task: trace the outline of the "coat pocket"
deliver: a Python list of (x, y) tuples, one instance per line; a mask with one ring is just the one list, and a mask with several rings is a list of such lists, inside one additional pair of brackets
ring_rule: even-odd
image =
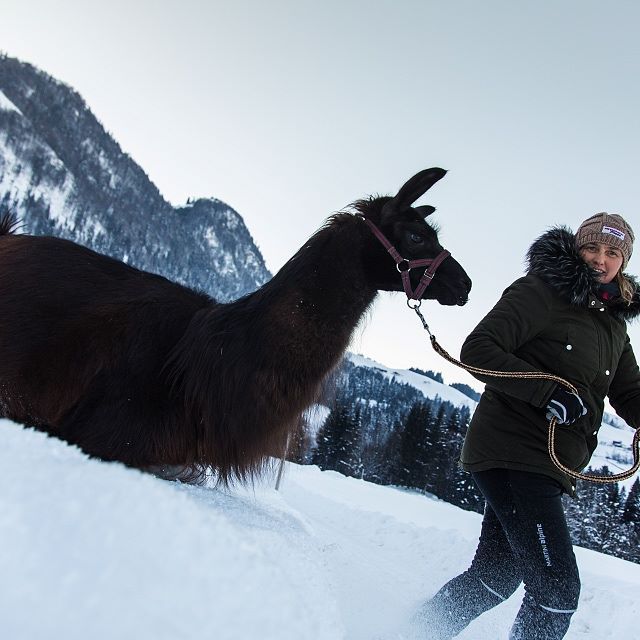
[(573, 470), (582, 470), (587, 464), (591, 455), (584, 436), (581, 430), (575, 428), (574, 425), (557, 425), (555, 432), (555, 451), (559, 459), (564, 465)]
[(561, 358), (563, 371), (568, 380), (578, 384), (583, 384), (588, 386), (594, 381), (598, 374), (600, 366), (600, 351), (601, 347), (598, 333), (591, 322), (584, 322), (578, 326), (570, 325), (566, 330), (566, 341)]

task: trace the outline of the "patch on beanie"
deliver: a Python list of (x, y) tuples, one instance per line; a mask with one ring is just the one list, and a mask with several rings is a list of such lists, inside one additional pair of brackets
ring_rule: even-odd
[(620, 239), (620, 240), (624, 240), (625, 238), (625, 233), (613, 227), (607, 226), (606, 225), (602, 227), (602, 233), (605, 234), (610, 234)]

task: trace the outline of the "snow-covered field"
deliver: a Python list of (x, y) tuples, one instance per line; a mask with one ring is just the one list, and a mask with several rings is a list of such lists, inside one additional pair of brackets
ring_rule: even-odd
[[(128, 639), (151, 640), (201, 638), (220, 640), (397, 640), (414, 607), (470, 562), (479, 531), (480, 516), (423, 496), (379, 486), (309, 467), (288, 465), (280, 492), (274, 491), (272, 480), (252, 489), (222, 490), (169, 483), (120, 466), (91, 460), (74, 447), (0, 419), (0, 465), (4, 478), (0, 495), (0, 639)], [(640, 613), (640, 566), (577, 548), (583, 584), (580, 606), (567, 639), (621, 640), (638, 637), (636, 621)], [(459, 638), (469, 640), (505, 640), (522, 592), (473, 623)]]

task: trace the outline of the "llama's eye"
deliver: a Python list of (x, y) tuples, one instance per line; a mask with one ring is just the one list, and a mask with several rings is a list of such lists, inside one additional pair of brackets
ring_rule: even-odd
[(415, 233), (410, 233), (409, 237), (412, 242), (416, 244), (419, 244), (423, 242), (423, 239), (419, 234)]

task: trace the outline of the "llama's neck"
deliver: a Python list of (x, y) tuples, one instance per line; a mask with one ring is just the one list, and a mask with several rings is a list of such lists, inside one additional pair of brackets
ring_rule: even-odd
[(364, 272), (361, 254), (368, 241), (368, 231), (359, 220), (351, 216), (336, 219), (332, 224), (315, 234), (269, 283), (256, 293), (253, 301), (264, 309), (263, 315), (266, 327), (277, 328), (277, 333), (271, 336), (284, 347), (297, 343), (309, 353), (321, 357), (338, 357), (347, 346), (353, 331), (378, 292), (368, 281)]
[[(233, 303), (212, 306), (197, 313), (168, 362), (168, 369), (177, 389), (181, 389), (192, 421), (198, 425), (209, 425), (202, 431), (200, 445), (208, 460), (218, 460), (217, 456), (225, 456), (242, 464), (255, 453), (254, 463), (268, 448), (269, 438), (278, 438), (297, 423), (301, 412), (315, 401), (325, 375), (337, 364), (348, 344), (354, 329), (376, 295), (376, 289), (369, 284), (363, 266), (363, 252), (371, 237), (362, 222), (345, 214), (320, 231), (260, 290)], [(259, 443), (259, 453), (244, 452), (250, 442)]]
[(363, 251), (375, 241), (360, 220), (343, 213), (313, 236), (273, 279), (256, 292), (229, 304), (217, 305), (196, 314), (187, 332), (176, 349), (170, 365), (175, 377), (188, 376), (193, 383), (187, 393), (192, 398), (205, 396), (224, 379), (236, 390), (249, 384), (248, 376), (261, 387), (277, 389), (279, 398), (296, 396), (297, 401), (290, 400), (287, 406), (299, 409), (307, 404), (324, 375), (337, 364), (348, 344), (354, 329), (378, 292), (368, 281), (363, 266)]
[(197, 312), (166, 365), (175, 390), (183, 395), (188, 418), (198, 431), (198, 451), (192, 456), (224, 470), (242, 470), (261, 463), (266, 454), (280, 451), (289, 432), (298, 424), (302, 411), (316, 400), (324, 377), (338, 362), (348, 344), (353, 331), (375, 296), (376, 290), (368, 283), (363, 267), (363, 251), (370, 237), (362, 222), (344, 214), (319, 232), (260, 290), (233, 303), (212, 306)]

